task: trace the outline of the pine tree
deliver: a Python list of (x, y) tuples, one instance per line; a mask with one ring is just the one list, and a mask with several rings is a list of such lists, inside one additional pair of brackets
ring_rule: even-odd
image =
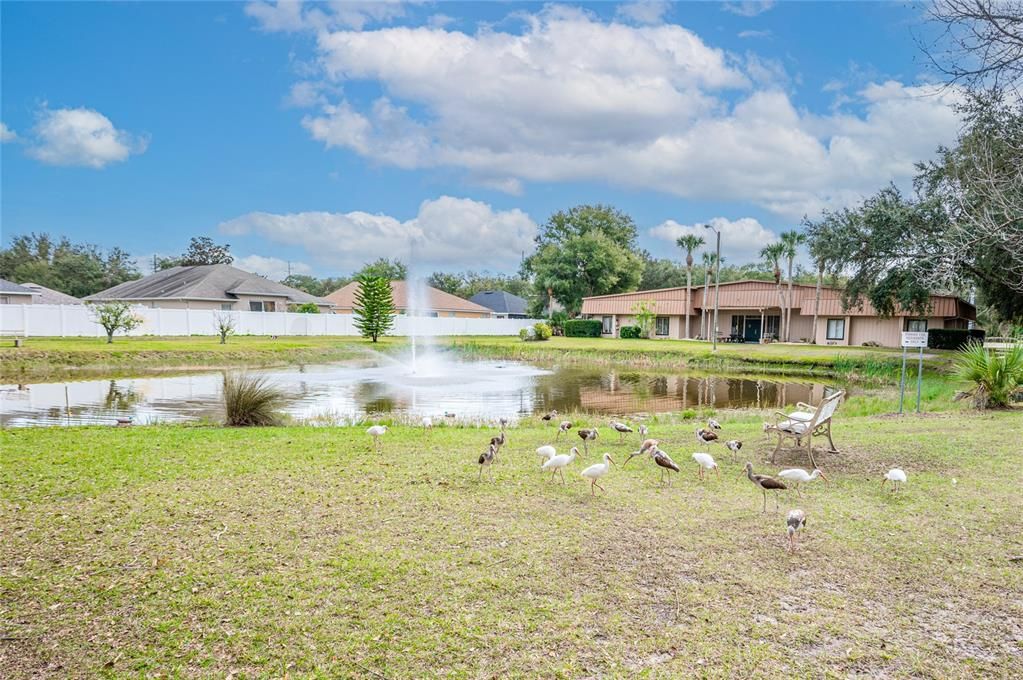
[(355, 297), (354, 314), (354, 325), (359, 330), (363, 337), (370, 338), (374, 343), (392, 327), (396, 311), (394, 306), (390, 282), (386, 277), (360, 276), (358, 280), (359, 287)]

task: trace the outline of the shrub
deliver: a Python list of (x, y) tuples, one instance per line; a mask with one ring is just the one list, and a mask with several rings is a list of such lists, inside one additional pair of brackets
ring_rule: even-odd
[(312, 302), (307, 302), (295, 306), (294, 311), (297, 313), (320, 314), (320, 309), (316, 304)]
[(871, 340), (866, 342), (862, 343), (862, 346), (867, 347), (879, 347), (881, 346), (879, 342)]
[(972, 342), (983, 343), (985, 335), (985, 331), (978, 329), (967, 330), (965, 329), (930, 329), (928, 332), (928, 348), (933, 349), (947, 349), (958, 350), (963, 348)]
[(525, 328), (521, 328), (518, 334), (521, 340), (526, 341), (528, 340), (532, 332), (534, 332), (532, 328), (527, 328), (523, 327)]
[(632, 310), (635, 317), (636, 323), (640, 330), (640, 337), (646, 338), (650, 338), (654, 331), (656, 320), (656, 313), (654, 310), (654, 302), (648, 301), (642, 301), (633, 306)]
[(1023, 346), (1018, 345), (1003, 353), (988, 351), (978, 342), (970, 342), (954, 357), (957, 377), (975, 384), (972, 388), (956, 395), (956, 400), (969, 397), (978, 409), (1008, 407), (1015, 396), (1023, 390)]
[(594, 319), (570, 319), (565, 322), (564, 327), (565, 335), (569, 337), (601, 337), (602, 331), (602, 324), (600, 320)]
[(226, 416), (226, 426), (268, 426), (277, 424), (281, 419), (277, 409), (284, 404), (283, 394), (276, 388), (267, 384), (265, 377), (257, 377), (241, 374), (235, 375), (225, 374), (223, 382), (223, 394)]
[(549, 322), (552, 328), (559, 333), (563, 333), (564, 329), (564, 325), (569, 319), (568, 314), (564, 311), (559, 310), (552, 313)]
[(534, 339), (541, 341), (549, 340), (553, 334), (551, 326), (544, 322), (538, 322), (533, 326), (534, 334)]
[(697, 414), (695, 410), (691, 409), (686, 409), (680, 413), (681, 417), (686, 420), (690, 420), (695, 419)]
[(621, 326), (619, 334), (621, 339), (635, 339), (640, 338), (641, 332), (641, 328), (638, 326)]

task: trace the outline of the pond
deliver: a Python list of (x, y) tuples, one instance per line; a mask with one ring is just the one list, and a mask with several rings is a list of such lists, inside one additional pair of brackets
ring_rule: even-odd
[[(265, 377), (284, 392), (288, 400), (284, 410), (296, 420), (325, 424), (347, 423), (375, 413), (456, 418), (461, 421), (493, 420), (499, 417), (521, 418), (555, 409), (562, 413), (577, 412), (623, 416), (639, 413), (661, 413), (705, 406), (717, 408), (741, 407), (782, 408), (800, 401), (816, 403), (836, 386), (801, 378), (754, 379), (736, 376), (715, 376), (578, 367), (546, 368), (508, 361), (460, 361), (444, 356), (420, 361), (415, 372), (398, 360), (382, 358), (375, 364), (334, 364), (295, 366), (248, 371)], [(0, 426), (110, 424), (129, 416), (135, 424), (222, 419), (220, 370), (186, 374), (19, 385), (0, 385)]]

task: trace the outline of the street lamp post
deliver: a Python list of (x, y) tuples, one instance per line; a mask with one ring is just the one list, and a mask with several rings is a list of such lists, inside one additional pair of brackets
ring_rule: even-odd
[(716, 229), (709, 224), (705, 224), (704, 227), (710, 229), (716, 233), (716, 253), (714, 270), (715, 278), (715, 294), (713, 323), (712, 340), (712, 351), (716, 352), (717, 346), (718, 327), (720, 270), (721, 235), (720, 231)]

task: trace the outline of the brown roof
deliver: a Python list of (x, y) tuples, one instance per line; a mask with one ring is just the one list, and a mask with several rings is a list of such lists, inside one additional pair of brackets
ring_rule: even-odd
[[(634, 313), (634, 306), (641, 301), (652, 301), (657, 314), (668, 315), (685, 314), (686, 288), (680, 287), (590, 297), (584, 298), (581, 313), (586, 314), (609, 314), (628, 315)], [(779, 308), (781, 304), (776, 285), (773, 281), (744, 280), (720, 283), (719, 309), (740, 309)], [(840, 289), (822, 287), (820, 315), (878, 316), (869, 302), (863, 301), (862, 306), (843, 311), (841, 307)], [(931, 295), (931, 316), (975, 319), (975, 308), (961, 299), (946, 295)], [(793, 288), (794, 306), (803, 314), (813, 315), (816, 285), (794, 283)], [(714, 306), (715, 290), (711, 284), (705, 304), (703, 287), (694, 285), (691, 313)], [(896, 311), (896, 316), (912, 316), (907, 311)], [(787, 296), (787, 283), (782, 283), (782, 288)]]
[[(425, 299), (420, 302), (425, 310), (442, 312), (458, 312), (475, 313), (489, 316), (493, 314), (492, 310), (464, 299), (429, 286), (424, 286)], [(359, 285), (358, 281), (354, 281), (326, 296), (327, 300), (331, 301), (340, 312), (350, 310), (354, 307), (355, 297)], [(392, 296), (396, 310), (407, 311), (409, 304), (408, 287), (406, 281), (391, 281)]]

